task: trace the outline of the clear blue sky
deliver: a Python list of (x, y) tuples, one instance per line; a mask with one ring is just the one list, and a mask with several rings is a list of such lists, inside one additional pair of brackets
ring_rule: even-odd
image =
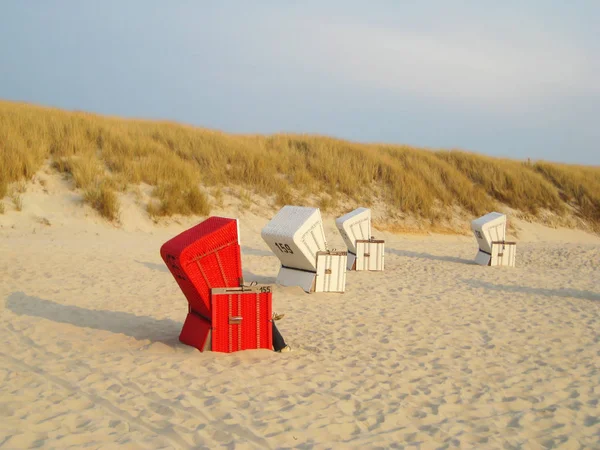
[(130, 0), (116, 1), (4, 0), (0, 9), (0, 98), (129, 117), (166, 119), (233, 132), (273, 133), (282, 131), (323, 134), (365, 142), (401, 143), (437, 148), (457, 148), (495, 155), (600, 165), (600, 0), (511, 0), (299, 1), (263, 0), (172, 1)]

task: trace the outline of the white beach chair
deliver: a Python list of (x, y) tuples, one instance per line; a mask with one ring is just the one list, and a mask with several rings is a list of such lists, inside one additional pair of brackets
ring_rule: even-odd
[(360, 207), (344, 215), (336, 220), (336, 224), (348, 248), (348, 254), (347, 269), (361, 271), (365, 270), (374, 271), (384, 271), (384, 253), (385, 241), (374, 239), (371, 234), (371, 210), (368, 208)]
[(328, 251), (321, 215), (319, 208), (293, 206), (285, 205), (261, 231), (261, 236), (273, 252), (281, 261), (281, 266), (276, 283), (285, 286), (299, 285), (307, 292), (345, 292), (347, 252)]
[(506, 242), (506, 231), (507, 219), (506, 215), (496, 212), (492, 212), (472, 221), (471, 226), (479, 246), (479, 250), (474, 261), (478, 264), (486, 266), (507, 266), (514, 267), (516, 255), (516, 242)]

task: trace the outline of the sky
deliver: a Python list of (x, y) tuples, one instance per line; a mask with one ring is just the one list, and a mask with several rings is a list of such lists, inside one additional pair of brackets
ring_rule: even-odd
[(115, 0), (91, 1), (3, 0), (0, 16), (0, 98), (117, 116), (169, 120), (236, 133), (270, 133), (286, 132), (319, 134), (362, 142), (401, 144), (432, 148), (460, 149), (501, 157), (600, 165), (600, 1), (594, 0), (395, 0), (366, 1), (196, 0)]

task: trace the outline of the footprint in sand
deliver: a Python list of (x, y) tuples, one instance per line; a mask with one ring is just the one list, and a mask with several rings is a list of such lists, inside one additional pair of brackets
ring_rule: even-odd
[(163, 416), (168, 417), (170, 417), (174, 415), (173, 410), (169, 407), (168, 406), (154, 403), (151, 404), (151, 409), (156, 413)]

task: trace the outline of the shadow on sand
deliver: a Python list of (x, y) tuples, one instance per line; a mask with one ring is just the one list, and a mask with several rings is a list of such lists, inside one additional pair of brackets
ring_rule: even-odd
[(63, 305), (33, 296), (29, 296), (22, 292), (14, 292), (6, 298), (6, 308), (16, 314), (43, 318), (61, 323), (66, 323), (80, 327), (97, 329), (119, 334), (124, 334), (139, 340), (149, 340), (153, 342), (159, 342), (174, 347), (183, 347), (183, 344), (179, 343), (178, 337), (183, 324), (169, 319), (157, 319), (146, 316), (138, 316), (134, 314), (124, 312), (104, 310), (92, 310), (70, 305)]
[(276, 284), (276, 276), (265, 276), (257, 275), (252, 272), (243, 269), (244, 284), (248, 284), (255, 281), (259, 284)]
[(244, 246), (242, 246), (241, 249), (242, 254), (252, 256), (276, 256), (270, 251), (256, 249)]
[(550, 289), (513, 285), (500, 285), (478, 280), (462, 280), (472, 287), (498, 291), (511, 292), (535, 295), (541, 295), (551, 297), (575, 298), (579, 299), (595, 301), (600, 301), (600, 294), (588, 291), (564, 288), (566, 289)]
[(149, 269), (156, 271), (162, 272), (169, 273), (169, 271), (165, 264), (158, 264), (150, 262), (147, 262), (135, 260), (135, 262), (144, 266)]
[(475, 265), (474, 260), (470, 260), (449, 256), (443, 256), (433, 255), (428, 253), (416, 252), (405, 250), (398, 250), (391, 248), (386, 248), (386, 252), (400, 256), (441, 261), (457, 263), (462, 264)]

